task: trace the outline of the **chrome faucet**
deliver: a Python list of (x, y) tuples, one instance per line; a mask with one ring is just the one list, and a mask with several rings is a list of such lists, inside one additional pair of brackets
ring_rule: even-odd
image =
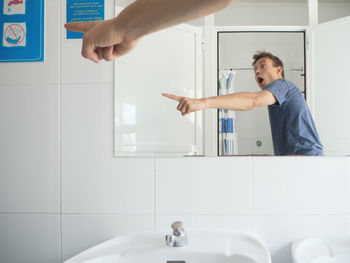
[(173, 231), (172, 235), (166, 235), (165, 238), (165, 242), (167, 246), (176, 247), (182, 247), (187, 245), (188, 243), (187, 235), (183, 227), (183, 223), (181, 221), (177, 221), (173, 223), (172, 222), (171, 228), (172, 226)]

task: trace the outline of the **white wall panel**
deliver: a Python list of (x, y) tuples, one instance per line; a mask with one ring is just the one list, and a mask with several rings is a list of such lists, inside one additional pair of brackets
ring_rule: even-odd
[(0, 86), (0, 124), (1, 122), (0, 138), (0, 212), (24, 212), (47, 213), (58, 213), (60, 205), (59, 202), (59, 189), (60, 185), (59, 174), (59, 85), (40, 85), (30, 86), (14, 85), (12, 86)]
[(331, 158), (323, 157), (274, 157), (270, 158), (262, 157), (253, 157), (253, 214), (343, 214), (350, 213), (350, 174), (348, 160), (346, 157)]
[(251, 157), (231, 158), (199, 158), (156, 158), (156, 214), (250, 214), (251, 210)]
[(143, 213), (152, 214), (154, 210), (153, 160), (141, 158), (136, 160), (128, 159), (117, 159), (104, 162), (88, 162), (76, 159), (65, 162), (63, 167), (62, 182), (62, 211), (73, 213), (131, 213), (136, 214)]
[(63, 212), (144, 213), (153, 213), (154, 175), (154, 159), (150, 158), (129, 159), (125, 158), (113, 158), (113, 85), (80, 85), (78, 86), (62, 86), (61, 104), (62, 110), (61, 114), (62, 174), (62, 202)]
[(350, 152), (350, 128), (348, 112), (350, 111), (349, 101), (350, 95), (350, 80), (348, 76), (348, 66), (350, 55), (349, 44), (350, 46), (350, 16), (345, 18), (314, 26), (311, 30), (310, 38), (311, 46), (312, 58), (311, 76), (312, 80), (313, 104), (313, 113), (315, 117), (315, 124), (317, 125), (321, 140), (324, 145), (324, 151), (327, 156), (335, 152)]
[(0, 214), (0, 262), (7, 263), (57, 263), (61, 262), (60, 221), (60, 216), (57, 214), (46, 215), (14, 214)]
[(214, 230), (212, 229), (221, 230), (226, 230), (251, 231), (251, 217), (243, 215), (183, 215), (180, 214), (176, 215), (155, 215), (155, 231), (168, 231), (170, 234), (172, 230), (170, 226), (174, 222), (179, 220), (183, 222), (185, 230)]

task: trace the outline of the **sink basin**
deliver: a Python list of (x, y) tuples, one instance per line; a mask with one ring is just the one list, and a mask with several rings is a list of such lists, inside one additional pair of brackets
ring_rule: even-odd
[(64, 263), (161, 263), (271, 263), (271, 256), (266, 246), (259, 238), (252, 234), (248, 233), (225, 231), (187, 231), (188, 239), (188, 245), (185, 247), (169, 247), (165, 245), (165, 235), (170, 233), (162, 232), (142, 233), (118, 237), (104, 242), (84, 251)]
[(335, 234), (331, 235), (317, 236), (300, 239), (293, 242), (292, 247), (292, 256), (295, 263), (350, 263), (350, 234)]

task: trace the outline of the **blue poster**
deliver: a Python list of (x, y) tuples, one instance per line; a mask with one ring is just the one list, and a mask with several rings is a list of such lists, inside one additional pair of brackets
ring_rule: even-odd
[[(67, 22), (75, 22), (82, 21), (84, 22), (98, 20), (104, 20), (104, 0), (67, 0), (67, 4), (66, 8), (67, 14)], [(77, 32), (67, 31), (67, 39), (81, 39), (84, 34)]]
[(0, 31), (1, 35), (0, 44), (0, 62), (23, 62), (44, 61), (44, 0), (0, 0)]

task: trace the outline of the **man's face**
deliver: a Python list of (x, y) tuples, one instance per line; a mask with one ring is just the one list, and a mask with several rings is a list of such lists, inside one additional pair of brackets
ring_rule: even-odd
[(282, 70), (283, 70), (281, 66), (275, 67), (273, 65), (273, 60), (269, 58), (265, 57), (262, 57), (255, 63), (254, 68), (255, 75), (255, 79), (259, 87), (262, 89), (267, 85), (273, 81), (277, 79), (283, 78), (282, 77)]

